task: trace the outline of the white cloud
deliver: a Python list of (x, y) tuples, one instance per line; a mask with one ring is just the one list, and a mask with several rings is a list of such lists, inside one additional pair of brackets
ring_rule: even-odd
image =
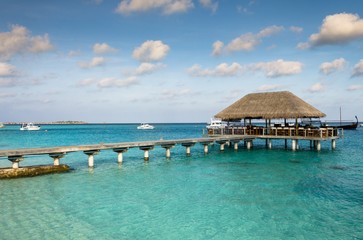
[(160, 63), (155, 64), (149, 63), (141, 63), (135, 71), (136, 76), (137, 75), (141, 75), (150, 74), (164, 67), (165, 67), (165, 65)]
[(352, 77), (356, 77), (361, 76), (363, 75), (363, 59), (361, 59), (360, 62), (355, 65), (353, 70)]
[(196, 94), (192, 89), (188, 88), (184, 88), (182, 89), (178, 89), (174, 90), (170, 89), (165, 89), (161, 92), (161, 96), (162, 95), (160, 99), (165, 100), (172, 100), (180, 97), (191, 96), (195, 94)]
[(289, 30), (295, 33), (301, 33), (303, 30), (303, 28), (295, 26), (292, 26), (288, 29), (291, 29)]
[(106, 61), (107, 60), (103, 57), (95, 57), (93, 58), (92, 58), (90, 62), (79, 62), (78, 65), (82, 68), (92, 68), (103, 65)]
[(352, 85), (348, 87), (347, 90), (348, 91), (355, 91), (363, 89), (363, 86), (361, 85)]
[(324, 73), (324, 74), (328, 75), (336, 71), (341, 70), (345, 67), (346, 63), (346, 61), (344, 58), (335, 59), (335, 60), (331, 62), (325, 62), (320, 65), (320, 72)]
[(130, 77), (126, 79), (108, 78), (104, 78), (98, 81), (97, 85), (101, 88), (111, 88), (115, 87), (120, 88), (125, 88), (134, 85), (138, 84), (138, 81), (136, 77)]
[(140, 46), (133, 51), (133, 57), (138, 60), (142, 62), (160, 61), (161, 60), (167, 55), (170, 49), (170, 47), (159, 40), (155, 41), (149, 40), (145, 42)]
[(27, 53), (37, 53), (46, 52), (51, 50), (54, 48), (50, 42), (48, 35), (46, 34), (42, 36), (31, 36), (29, 31), (25, 27), (18, 25), (13, 25), (10, 32), (0, 32), (0, 59), (7, 60), (11, 59), (14, 55), (18, 54)]
[(283, 86), (275, 84), (273, 85), (263, 85), (257, 88), (257, 91), (261, 91), (263, 92), (268, 91), (272, 91), (280, 89)]
[(213, 77), (224, 76), (237, 76), (237, 75), (242, 73), (243, 72), (243, 68), (240, 64), (236, 63), (231, 63), (233, 64), (229, 65), (226, 63), (222, 63), (217, 66), (213, 69), (202, 69), (201, 66), (196, 64), (191, 67), (187, 70), (190, 75), (196, 77), (205, 77), (209, 76)]
[(114, 48), (113, 48), (106, 43), (97, 43), (93, 45), (93, 52), (97, 54), (112, 53), (116, 52), (118, 50)]
[(266, 77), (274, 78), (276, 77), (292, 75), (301, 73), (303, 65), (301, 62), (293, 61), (285, 61), (281, 59), (278, 60), (270, 62), (262, 62), (250, 65), (251, 70), (257, 71), (259, 70), (264, 72)]
[(17, 95), (13, 93), (7, 93), (3, 92), (1, 93), (0, 94), (0, 99), (2, 99), (14, 97)]
[(309, 41), (306, 43), (299, 43), (297, 48), (303, 49), (311, 47), (315, 47), (325, 45), (344, 44), (359, 38), (363, 38), (363, 21), (357, 14), (341, 13), (339, 14), (329, 15), (325, 17), (318, 33), (313, 34), (309, 37)]
[[(261, 30), (260, 32), (256, 34), (250, 33), (243, 34), (236, 38), (226, 45), (223, 51), (231, 52), (242, 51), (250, 51), (254, 49), (255, 47), (261, 43), (262, 39), (268, 37), (281, 31), (284, 29), (282, 26), (276, 26), (274, 25)], [(213, 55), (218, 55), (223, 52), (222, 51), (223, 43), (224, 42), (218, 41), (213, 44)]]
[(72, 50), (68, 52), (68, 56), (71, 57), (80, 56), (81, 55), (81, 51), (79, 50)]
[(93, 85), (95, 82), (96, 84), (96, 80), (94, 79), (84, 79), (80, 81), (75, 85), (78, 87), (85, 87)]
[(213, 43), (213, 50), (212, 55), (215, 56), (221, 55), (223, 51), (224, 43), (220, 41), (217, 41)]
[(322, 83), (316, 83), (312, 85), (308, 90), (310, 92), (314, 93), (318, 92), (322, 92), (324, 89), (324, 87)]
[(13, 79), (9, 78), (0, 78), (0, 88), (3, 87), (13, 87), (19, 84), (18, 83), (18, 82)]
[(11, 65), (7, 63), (1, 63), (0, 61), (0, 77), (12, 76), (16, 74), (15, 66)]
[(142, 0), (122, 0), (116, 9), (116, 12), (121, 14), (125, 14), (126, 15), (135, 12), (144, 12), (153, 10), (157, 9), (161, 9), (163, 13), (168, 15), (176, 13), (186, 12), (190, 9), (194, 7), (192, 0), (146, 0), (148, 1)]
[(208, 8), (212, 10), (212, 12), (216, 12), (218, 8), (218, 2), (214, 2), (213, 0), (199, 0), (200, 3), (204, 8)]

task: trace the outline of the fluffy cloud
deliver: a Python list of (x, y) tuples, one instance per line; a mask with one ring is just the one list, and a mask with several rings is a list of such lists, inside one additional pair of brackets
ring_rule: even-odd
[(233, 64), (229, 65), (226, 63), (222, 63), (217, 66), (213, 69), (202, 69), (201, 66), (196, 64), (191, 67), (188, 69), (188, 73), (192, 76), (197, 77), (205, 77), (209, 76), (213, 77), (224, 76), (236, 76), (241, 73), (242, 73), (243, 69), (243, 68), (240, 64), (236, 63), (231, 63)]
[(257, 91), (261, 91), (263, 92), (268, 91), (272, 91), (280, 89), (283, 86), (279, 85), (275, 84), (276, 85), (263, 85), (258, 88)]
[(249, 51), (253, 50), (256, 46), (260, 44), (263, 38), (270, 36), (279, 32), (285, 29), (281, 26), (275, 26), (275, 25), (266, 28), (260, 31), (260, 32), (256, 34), (250, 33), (243, 34), (238, 37), (234, 39), (224, 47), (224, 43), (220, 41), (215, 42), (213, 45), (213, 55), (219, 55), (224, 51), (228, 52), (245, 51)]
[(216, 12), (218, 8), (218, 2), (213, 2), (213, 0), (199, 0), (200, 4), (205, 8), (209, 8), (210, 9), (214, 12)]
[(292, 26), (288, 29), (291, 31), (297, 33), (301, 33), (303, 30), (303, 28), (295, 26)]
[(297, 74), (301, 73), (303, 65), (301, 62), (293, 61), (285, 61), (281, 59), (278, 60), (270, 62), (262, 62), (250, 65), (251, 70), (256, 71), (260, 71), (264, 72), (266, 77), (274, 78), (282, 76), (285, 76)]
[(136, 77), (130, 77), (126, 79), (109, 78), (105, 78), (98, 81), (97, 86), (101, 88), (111, 88), (115, 87), (120, 88), (125, 88), (134, 85), (138, 84), (138, 81)]
[(196, 94), (192, 89), (186, 88), (182, 88), (184, 89), (178, 89), (174, 90), (170, 89), (165, 89), (161, 92), (161, 96), (162, 95), (160, 99), (163, 100), (173, 100), (181, 97), (185, 98), (187, 96), (191, 96), (195, 94)]
[(90, 62), (79, 62), (78, 65), (82, 68), (92, 68), (103, 65), (106, 61), (107, 60), (103, 57), (95, 57), (93, 58), (92, 58)]
[(14, 55), (18, 54), (27, 53), (39, 53), (49, 51), (53, 49), (52, 45), (47, 34), (40, 36), (31, 36), (30, 32), (24, 27), (19, 25), (13, 25), (10, 32), (0, 32), (0, 59), (7, 60), (11, 59)]
[(344, 58), (335, 59), (335, 60), (331, 62), (325, 62), (320, 65), (320, 72), (324, 73), (324, 74), (328, 75), (336, 71), (343, 69), (346, 64), (346, 60)]
[(359, 63), (354, 66), (352, 77), (356, 77), (361, 76), (363, 75), (363, 59), (361, 59)]
[(312, 93), (321, 92), (324, 90), (324, 87), (322, 83), (316, 83), (312, 85), (308, 90), (308, 91)]
[(93, 52), (97, 54), (112, 53), (117, 51), (117, 49), (111, 47), (106, 43), (98, 43), (94, 44), (93, 48)]
[(135, 71), (135, 74), (138, 75), (143, 75), (152, 73), (164, 67), (165, 67), (165, 65), (160, 63), (155, 64), (149, 63), (141, 63)]
[(325, 45), (343, 44), (359, 38), (363, 38), (363, 21), (358, 15), (354, 14), (345, 13), (337, 14), (326, 16), (323, 22), (319, 32), (311, 35), (307, 43), (299, 43), (297, 48), (303, 49)]
[(5, 87), (13, 87), (17, 85), (18, 85), (18, 83), (12, 79), (8, 78), (0, 78), (0, 88)]
[(78, 87), (85, 87), (93, 85), (95, 82), (96, 84), (96, 80), (94, 79), (84, 79), (80, 81), (75, 85)]
[(0, 77), (4, 77), (11, 76), (15, 75), (16, 71), (15, 68), (16, 67), (7, 63), (1, 63), (0, 61)]
[(170, 47), (159, 40), (155, 41), (150, 40), (145, 42), (139, 47), (137, 48), (133, 51), (133, 57), (138, 60), (142, 62), (160, 61), (161, 60), (167, 55), (170, 49)]
[(176, 13), (186, 12), (190, 9), (194, 7), (192, 0), (146, 0), (148, 1), (142, 0), (122, 0), (119, 4), (116, 10), (117, 13), (124, 14), (129, 14), (135, 12), (144, 12), (157, 9), (161, 9), (163, 13), (168, 15)]
[(361, 85), (352, 85), (348, 87), (347, 90), (348, 91), (355, 91), (363, 89), (363, 86)]

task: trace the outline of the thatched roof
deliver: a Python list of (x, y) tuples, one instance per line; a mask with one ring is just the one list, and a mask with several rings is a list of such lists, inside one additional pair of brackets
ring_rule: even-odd
[(223, 120), (240, 120), (245, 118), (260, 119), (284, 119), (307, 118), (312, 118), (325, 117), (326, 115), (301, 99), (290, 92), (286, 91), (282, 91), (280, 92), (253, 93), (245, 96), (220, 112), (214, 116), (217, 118), (221, 118)]

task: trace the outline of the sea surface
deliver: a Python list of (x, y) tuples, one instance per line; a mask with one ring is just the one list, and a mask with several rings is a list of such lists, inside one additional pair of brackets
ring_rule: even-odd
[[(142, 150), (134, 148), (125, 152), (123, 165), (118, 164), (116, 153), (110, 150), (100, 152), (95, 158), (95, 168), (88, 169), (86, 154), (81, 153), (70, 153), (60, 160), (74, 169), (69, 173), (48, 175), (22, 179), (0, 180), (0, 239), (149, 239), (363, 239), (363, 127), (354, 131), (344, 131), (344, 137), (338, 140), (336, 150), (331, 150), (329, 141), (322, 143), (322, 151), (310, 150), (309, 143), (300, 141), (300, 150), (294, 151), (284, 148), (284, 141), (273, 140), (273, 149), (266, 149), (264, 141), (255, 141), (253, 149), (247, 150), (241, 142), (238, 152), (229, 147), (220, 153), (218, 144), (210, 146), (208, 155), (203, 154), (203, 146), (198, 144), (191, 148), (191, 156), (186, 156), (184, 147), (178, 145), (171, 149), (171, 159), (165, 159), (165, 149), (157, 147), (150, 152), (150, 162), (144, 162)], [(154, 130), (136, 130), (137, 124), (101, 125), (43, 125), (41, 131), (28, 132), (19, 130), (19, 126), (10, 126), (0, 129), (0, 149), (79, 145), (87, 144), (201, 137), (206, 124), (156, 124)], [(53, 160), (47, 156), (26, 157), (19, 165), (52, 164)], [(11, 163), (5, 158), (0, 158), (0, 167), (10, 167)]]

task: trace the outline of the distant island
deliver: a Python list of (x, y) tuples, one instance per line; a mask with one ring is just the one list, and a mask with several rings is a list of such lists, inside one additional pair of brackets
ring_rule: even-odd
[[(88, 124), (87, 122), (81, 121), (56, 121), (52, 122), (32, 122), (36, 125), (58, 125), (56, 124), (60, 125), (73, 124), (71, 125), (80, 124)], [(21, 122), (7, 122), (3, 124), (10, 125), (19, 125), (23, 123)]]

